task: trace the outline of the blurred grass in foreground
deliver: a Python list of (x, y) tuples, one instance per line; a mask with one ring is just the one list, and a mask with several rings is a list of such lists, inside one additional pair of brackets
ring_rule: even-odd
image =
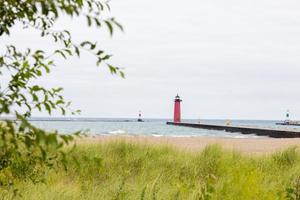
[[(35, 200), (46, 199), (53, 200), (60, 199), (107, 199), (111, 200), (126, 199), (198, 199), (205, 200), (212, 199), (229, 200), (238, 199), (242, 200), (267, 199), (273, 200), (278, 199), (300, 199), (300, 154), (295, 147), (267, 156), (246, 156), (234, 151), (226, 151), (215, 145), (206, 147), (203, 151), (195, 152), (188, 152), (177, 150), (167, 146), (149, 146), (133, 144), (120, 141), (101, 144), (80, 144), (72, 154), (77, 160), (70, 159), (67, 165), (68, 170), (61, 168), (47, 171), (45, 183), (34, 184), (27, 180), (17, 180), (17, 187), (20, 193), (19, 199)], [(10, 194), (0, 190), (2, 199), (10, 199)]]

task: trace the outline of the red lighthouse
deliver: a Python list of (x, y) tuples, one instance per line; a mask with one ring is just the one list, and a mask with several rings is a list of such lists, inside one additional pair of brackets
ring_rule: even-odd
[(180, 105), (182, 100), (180, 98), (178, 94), (177, 95), (175, 98), (174, 111), (174, 123), (180, 123), (181, 121), (181, 107)]

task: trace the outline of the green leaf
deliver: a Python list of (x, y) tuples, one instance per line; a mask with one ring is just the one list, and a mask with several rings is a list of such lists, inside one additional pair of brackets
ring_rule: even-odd
[(98, 26), (96, 27), (101, 27), (101, 23), (100, 20), (99, 20), (96, 18), (94, 18), (95, 24)]
[(64, 108), (62, 107), (60, 107), (62, 115), (66, 115), (66, 112)]
[(88, 46), (86, 45), (91, 45), (93, 44), (89, 41), (85, 41), (81, 43), (80, 46), (83, 47)]
[(116, 74), (117, 72), (117, 68), (109, 64), (106, 65), (108, 66), (111, 73), (112, 74)]
[(50, 105), (46, 102), (44, 104), (45, 108), (47, 111), (50, 116), (51, 114), (51, 109)]
[(92, 21), (90, 16), (86, 16), (87, 22), (89, 27), (90, 26), (92, 25)]
[(32, 89), (30, 90), (35, 91), (40, 91), (41, 90), (39, 86), (37, 85), (34, 86), (30, 88)]
[(76, 46), (74, 46), (75, 52), (78, 57), (80, 57), (80, 51), (78, 47)]
[(123, 71), (119, 71), (120, 76), (123, 78), (125, 78), (125, 75)]
[(65, 54), (60, 50), (56, 50), (55, 53), (56, 54), (60, 54), (65, 60), (67, 58)]
[(113, 35), (113, 28), (110, 22), (111, 21), (106, 20), (104, 21), (108, 29), (111, 36)]
[(99, 56), (105, 52), (101, 50), (97, 50), (99, 51), (95, 54)]
[(105, 55), (105, 56), (100, 59), (104, 60), (108, 60), (112, 55)]
[(72, 56), (72, 51), (69, 49), (64, 49), (64, 51), (68, 54), (70, 55), (68, 56)]
[(38, 97), (34, 92), (32, 95), (33, 101), (38, 101)]
[(124, 31), (124, 29), (122, 25), (116, 21), (114, 20), (116, 19), (112, 18), (112, 22), (122, 31)]

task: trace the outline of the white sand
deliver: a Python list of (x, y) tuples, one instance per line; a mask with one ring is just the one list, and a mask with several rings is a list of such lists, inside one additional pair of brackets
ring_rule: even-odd
[(100, 142), (100, 143), (119, 140), (123, 140), (127, 142), (142, 144), (154, 145), (165, 144), (180, 148), (186, 150), (198, 151), (211, 144), (217, 144), (221, 145), (224, 149), (232, 149), (237, 150), (243, 153), (250, 154), (266, 154), (281, 150), (287, 148), (291, 146), (300, 146), (300, 138), (285, 139), (265, 138), (223, 138), (201, 137), (182, 137), (178, 138), (174, 137), (163, 137), (141, 136), (97, 136), (95, 137), (90, 137), (83, 140), (86, 142), (96, 143)]

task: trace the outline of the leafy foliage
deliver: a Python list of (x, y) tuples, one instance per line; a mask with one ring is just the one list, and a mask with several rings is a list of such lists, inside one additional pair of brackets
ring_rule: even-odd
[(16, 192), (16, 188), (12, 186), (14, 184), (13, 180), (30, 180), (35, 183), (44, 181), (44, 176), (46, 168), (50, 168), (62, 166), (66, 169), (66, 157), (68, 152), (62, 150), (63, 146), (73, 141), (74, 137), (70, 135), (64, 135), (58, 136), (57, 133), (47, 133), (40, 129), (35, 128), (27, 122), (24, 118), (19, 124), (17, 131), (16, 126), (10, 121), (0, 123), (0, 187), (0, 191), (4, 190)]
[(12, 180), (19, 179), (25, 180), (28, 179), (37, 182), (41, 181), (45, 172), (45, 168), (65, 164), (67, 154), (60, 148), (74, 140), (73, 136), (59, 135), (56, 132), (52, 133), (48, 133), (31, 125), (28, 120), (34, 110), (42, 112), (45, 111), (50, 115), (55, 110), (59, 110), (63, 116), (67, 113), (75, 114), (80, 111), (70, 109), (70, 102), (65, 101), (61, 93), (63, 88), (46, 88), (40, 85), (35, 84), (35, 80), (50, 72), (52, 67), (55, 66), (55, 56), (59, 56), (65, 59), (75, 56), (80, 57), (82, 51), (86, 51), (94, 55), (96, 59), (95, 64), (99, 65), (103, 64), (107, 66), (111, 73), (124, 77), (124, 73), (120, 69), (107, 62), (112, 57), (103, 50), (99, 48), (97, 42), (87, 41), (83, 41), (78, 44), (74, 43), (71, 32), (67, 30), (54, 30), (53, 28), (58, 19), (62, 16), (79, 17), (85, 17), (87, 20), (87, 26), (94, 26), (98, 28), (106, 27), (110, 34), (113, 35), (115, 27), (123, 31), (123, 28), (113, 17), (103, 18), (103, 14), (111, 11), (108, 2), (103, 2), (96, 0), (7, 0), (5, 1), (0, 1), (0, 37), (10, 35), (13, 26), (18, 23), (22, 24), (24, 29), (34, 29), (39, 31), (42, 38), (53, 38), (53, 44), (57, 44), (59, 48), (52, 51), (41, 49), (36, 50), (28, 49), (22, 52), (15, 46), (7, 44), (0, 55), (0, 74), (1, 78), (0, 87), (0, 116), (7, 115), (14, 115), (16, 119), (4, 120), (0, 123), (0, 189), (8, 189), (13, 188), (15, 193)]

